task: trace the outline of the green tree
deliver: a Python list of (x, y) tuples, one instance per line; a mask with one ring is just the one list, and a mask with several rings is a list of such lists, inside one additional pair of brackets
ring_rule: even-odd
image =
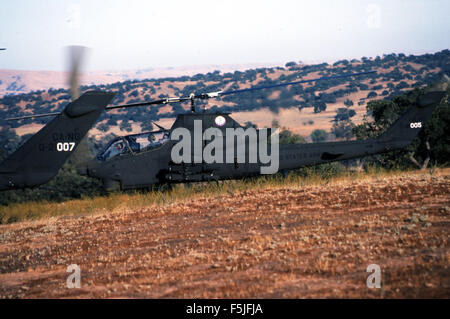
[(335, 116), (334, 121), (344, 121), (348, 120), (356, 114), (356, 113), (354, 110), (345, 108), (338, 108)]
[(256, 129), (257, 127), (257, 125), (250, 121), (246, 121), (244, 124), (244, 127), (247, 128), (252, 127)]
[(375, 91), (371, 91), (367, 96), (367, 98), (372, 98), (377, 96), (377, 93)]
[(326, 110), (326, 103), (322, 101), (317, 101), (319, 102), (315, 102), (314, 107), (314, 111), (315, 113), (319, 113), (325, 110)]
[(294, 133), (289, 130), (284, 128), (279, 134), (279, 143), (282, 144), (293, 144), (306, 143), (306, 141), (304, 137), (300, 135)]
[(311, 137), (312, 141), (316, 143), (317, 142), (324, 142), (328, 138), (328, 134), (325, 130), (321, 129), (316, 129), (311, 133)]
[(120, 130), (123, 131), (131, 132), (132, 131), (132, 127), (130, 122), (126, 119), (122, 120), (122, 121), (120, 125)]
[(348, 107), (353, 106), (353, 104), (354, 104), (352, 100), (348, 99), (347, 98), (344, 102), (344, 105)]
[(278, 128), (280, 127), (279, 122), (277, 119), (273, 119), (275, 120), (272, 120), (271, 127), (274, 128)]
[(296, 66), (296, 62), (292, 61), (291, 62), (287, 62), (285, 65), (286, 68), (293, 66)]
[(0, 162), (1, 162), (16, 149), (17, 149), (21, 141), (21, 139), (15, 132), (15, 131), (7, 127), (3, 127), (0, 131)]
[(346, 139), (346, 140), (350, 139), (354, 136), (352, 131), (355, 125), (354, 124), (350, 119), (346, 119), (348, 120), (336, 121), (331, 128), (331, 132), (338, 138)]

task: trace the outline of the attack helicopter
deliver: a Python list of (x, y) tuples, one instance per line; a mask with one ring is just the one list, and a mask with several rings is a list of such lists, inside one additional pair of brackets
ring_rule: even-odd
[[(110, 142), (96, 158), (78, 167), (78, 173), (100, 179), (107, 190), (121, 190), (151, 187), (155, 185), (238, 179), (262, 174), (262, 169), (268, 167), (268, 162), (258, 157), (255, 161), (251, 161), (252, 154), (261, 154), (260, 131), (263, 139), (270, 139), (277, 133), (271, 129), (259, 129), (254, 140), (246, 133), (249, 128), (245, 128), (233, 119), (230, 113), (201, 111), (196, 110), (194, 100), (216, 98), (229, 92), (225, 91), (194, 95), (184, 98), (169, 98), (152, 104), (164, 104), (191, 100), (191, 111), (178, 115), (170, 130), (162, 127), (155, 131), (118, 137)], [(276, 168), (268, 173), (282, 172), (284, 174), (290, 170), (306, 166), (351, 159), (390, 151), (407, 147), (417, 135), (445, 94), (444, 90), (427, 93), (392, 125), (385, 133), (375, 139), (351, 141), (298, 144), (281, 144), (275, 155), (272, 147), (266, 154), (277, 161)], [(223, 150), (219, 156), (219, 160), (205, 160), (205, 149), (210, 148), (210, 140), (215, 141), (221, 139), (222, 143), (216, 143), (214, 151)], [(174, 150), (182, 139), (188, 139), (184, 153), (179, 160), (174, 160)], [(188, 134), (180, 139), (180, 134), (174, 135), (180, 129)], [(217, 133), (205, 138), (206, 133), (212, 129)], [(240, 128), (240, 142), (228, 144), (228, 140), (238, 141)], [(238, 91), (247, 91), (262, 88), (251, 88)], [(223, 160), (231, 153), (230, 161)], [(243, 156), (236, 156), (241, 148)], [(268, 142), (266, 146), (275, 144)], [(230, 134), (235, 134), (229, 139)]]
[[(159, 130), (118, 137), (111, 141), (95, 158), (77, 167), (77, 173), (102, 180), (106, 190), (121, 190), (147, 188), (164, 184), (212, 181), (243, 178), (280, 171), (284, 173), (300, 167), (356, 158), (403, 148), (409, 145), (446, 93), (442, 91), (428, 92), (390, 127), (387, 132), (375, 139), (356, 141), (278, 145), (276, 129), (258, 129), (253, 136), (241, 125), (231, 117), (231, 113), (196, 109), (195, 101), (222, 97), (233, 94), (347, 77), (367, 75), (376, 71), (368, 71), (256, 87), (196, 94), (193, 93), (186, 97), (171, 97), (147, 102), (107, 106), (115, 93), (97, 92), (87, 92), (78, 99), (69, 104), (62, 113), (43, 114), (34, 116), (45, 116), (56, 115), (57, 117), (27, 142), (30, 150), (20, 153), (20, 149), (0, 165), (0, 177), (6, 175), (1, 182), (0, 189), (34, 186), (46, 181), (54, 175), (67, 157), (77, 146), (82, 136), (102, 112), (120, 108), (126, 108), (187, 102), (191, 103), (190, 110), (177, 115), (176, 119), (171, 128), (165, 128), (155, 123)], [(86, 117), (82, 124), (73, 122), (77, 116)], [(71, 126), (60, 121), (67, 117), (71, 119)], [(11, 171), (15, 172), (21, 179), (11, 175)], [(52, 122), (64, 124), (51, 126)], [(206, 149), (210, 151), (209, 156), (205, 156)], [(78, 129), (81, 134), (73, 133)], [(36, 135), (41, 137), (33, 140)]]

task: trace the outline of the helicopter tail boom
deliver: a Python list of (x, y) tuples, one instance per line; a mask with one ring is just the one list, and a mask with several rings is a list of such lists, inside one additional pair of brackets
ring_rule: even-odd
[(280, 169), (293, 169), (305, 166), (313, 165), (330, 162), (352, 159), (370, 155), (381, 154), (393, 150), (404, 148), (410, 144), (429, 119), (445, 94), (444, 90), (435, 92), (428, 92), (421, 98), (417, 104), (409, 108), (387, 131), (377, 138), (373, 139), (341, 142), (332, 142), (301, 144), (294, 144), (280, 145)]
[(406, 113), (399, 117), (386, 132), (381, 135), (378, 139), (380, 142), (384, 142), (396, 148), (400, 148), (409, 145), (432, 115), (433, 112), (445, 95), (445, 91), (430, 91), (420, 98), (417, 104), (409, 108)]
[(68, 104), (64, 111), (59, 114), (50, 122), (28, 140), (18, 149), (4, 161), (0, 165), (0, 190), (4, 190), (36, 186), (46, 182), (56, 175), (59, 169), (74, 151), (87, 132), (93, 125), (115, 94), (111, 93), (95, 91), (91, 91), (85, 93), (76, 100)]

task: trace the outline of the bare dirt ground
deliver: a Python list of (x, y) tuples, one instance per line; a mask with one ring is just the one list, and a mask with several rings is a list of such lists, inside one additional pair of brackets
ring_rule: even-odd
[[(90, 297), (173, 298), (360, 298), (450, 298), (449, 240), (450, 220), (450, 168), (434, 174), (419, 172), (352, 180), (334, 181), (321, 185), (294, 185), (256, 190), (152, 207), (138, 211), (123, 211), (79, 217), (65, 217), (0, 226), (0, 296), (4, 298)], [(68, 289), (66, 267), (75, 263), (81, 267), (81, 288)], [(366, 287), (368, 264), (378, 264), (381, 268), (381, 289)]]

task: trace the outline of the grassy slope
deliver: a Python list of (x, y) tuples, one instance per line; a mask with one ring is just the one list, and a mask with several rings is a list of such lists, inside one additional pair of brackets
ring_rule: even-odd
[[(111, 193), (110, 195), (91, 198), (76, 199), (59, 203), (55, 202), (31, 202), (12, 204), (8, 206), (0, 207), (0, 222), (4, 224), (20, 221), (51, 218), (50, 217), (67, 215), (78, 216), (101, 213), (113, 213), (117, 211), (141, 209), (145, 207), (158, 206), (162, 207), (175, 203), (203, 198), (214, 197), (222, 194), (237, 193), (247, 190), (270, 189), (280, 189), (285, 187), (298, 188), (315, 185), (344, 184), (357, 180), (375, 180), (389, 176), (406, 176), (410, 174), (423, 174), (425, 171), (387, 171), (380, 169), (372, 169), (367, 172), (355, 172), (347, 171), (336, 176), (327, 177), (315, 172), (314, 168), (310, 168), (308, 177), (295, 176), (291, 175), (285, 179), (277, 175), (247, 180), (226, 181), (217, 183), (200, 183), (189, 186), (183, 185), (175, 185), (171, 190), (163, 191), (159, 190), (147, 192), (121, 193)], [(436, 169), (426, 170), (426, 174), (449, 175), (450, 168)]]
[[(188, 189), (178, 188), (168, 193), (149, 193), (145, 195), (113, 195), (108, 198), (71, 202), (77, 214), (82, 208), (93, 207), (96, 213), (89, 216), (51, 218), (0, 226), (0, 298), (257, 298), (447, 298), (450, 294), (449, 250), (450, 172), (449, 168), (428, 171), (386, 172), (346, 175), (328, 180), (315, 175), (307, 179), (293, 178), (284, 181), (278, 180), (225, 183), (223, 188), (211, 184)], [(82, 289), (66, 289), (67, 267), (76, 263), (82, 270)], [(370, 263), (381, 266), (381, 289), (369, 289), (366, 284)], [(48, 211), (48, 215), (57, 213), (44, 204), (40, 209)]]

